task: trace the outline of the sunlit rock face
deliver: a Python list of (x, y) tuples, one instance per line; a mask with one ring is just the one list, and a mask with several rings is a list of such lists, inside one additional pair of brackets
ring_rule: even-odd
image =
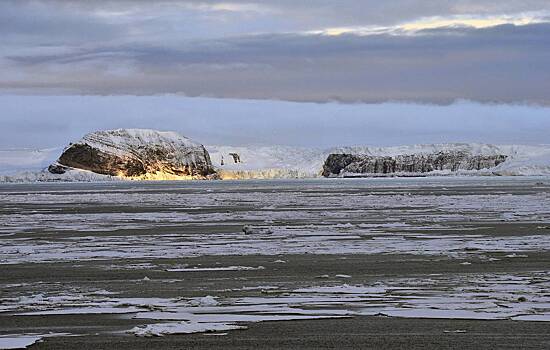
[(91, 171), (95, 173), (131, 178), (152, 179), (199, 179), (215, 177), (216, 175), (211, 163), (210, 157), (205, 147), (175, 132), (166, 132), (144, 129), (118, 129), (90, 133), (78, 141), (69, 145), (64, 151), (56, 163), (49, 166), (49, 171), (53, 173), (63, 173), (69, 168), (73, 168)]
[(506, 160), (507, 156), (499, 154), (495, 155), (475, 155), (465, 151), (454, 151), (450, 150), (427, 154), (409, 154), (389, 156), (379, 156), (355, 154), (330, 154), (324, 163), (322, 175), (326, 177), (343, 176), (374, 176), (382, 174), (389, 175), (400, 175), (405, 176), (413, 174), (420, 174), (438, 171), (456, 172), (462, 170), (468, 171), (473, 170), (489, 169), (495, 167)]

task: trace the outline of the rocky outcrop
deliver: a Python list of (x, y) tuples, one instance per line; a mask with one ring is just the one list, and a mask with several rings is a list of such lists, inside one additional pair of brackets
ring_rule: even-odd
[(71, 168), (86, 170), (100, 174), (136, 178), (155, 178), (155, 176), (161, 176), (165, 178), (178, 177), (193, 178), (208, 178), (216, 175), (209, 156), (204, 146), (174, 132), (166, 132), (144, 129), (119, 129), (94, 132), (86, 135), (83, 139), (69, 145), (64, 151), (55, 164), (51, 165), (48, 170), (52, 173), (61, 174)]
[(475, 155), (465, 151), (455, 151), (449, 150), (426, 154), (408, 154), (392, 156), (377, 156), (357, 154), (330, 154), (327, 158), (323, 166), (322, 175), (326, 177), (343, 176), (376, 176), (377, 174), (396, 175), (418, 174), (427, 173), (435, 171), (447, 171), (454, 172), (462, 170), (478, 170), (492, 168), (505, 161), (507, 157), (506, 155)]

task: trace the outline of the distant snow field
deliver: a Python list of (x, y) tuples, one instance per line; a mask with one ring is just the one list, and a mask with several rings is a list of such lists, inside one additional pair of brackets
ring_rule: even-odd
[[(493, 168), (476, 171), (461, 171), (454, 173), (442, 171), (435, 171), (423, 175), (487, 175), (520, 176), (550, 175), (550, 145), (497, 145), (469, 143), (453, 143), (449, 144), (435, 144), (381, 147), (360, 146), (323, 149), (283, 146), (225, 146), (213, 145), (205, 146), (209, 153), (214, 167), (224, 179), (262, 179), (285, 178), (312, 178), (319, 177), (325, 160), (330, 153), (344, 153), (377, 156), (390, 156), (434, 153), (452, 150), (464, 151), (476, 155), (494, 155), (503, 154), (509, 156), (504, 162)], [(62, 148), (51, 148), (39, 150), (23, 149), (0, 150), (0, 182), (76, 181), (99, 181), (122, 180), (116, 177), (96, 174), (88, 171), (72, 170), (60, 175), (50, 173), (45, 169), (62, 153)]]

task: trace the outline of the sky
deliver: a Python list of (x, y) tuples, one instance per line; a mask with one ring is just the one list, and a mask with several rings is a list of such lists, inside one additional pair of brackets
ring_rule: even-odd
[(458, 142), (475, 142), (501, 144), (537, 144), (548, 143), (550, 124), (549, 109), (524, 105), (503, 105), (481, 104), (468, 101), (458, 102), (447, 106), (427, 104), (382, 103), (376, 104), (359, 104), (295, 102), (263, 100), (221, 99), (200, 97), (194, 98), (168, 95), (164, 96), (0, 96), (0, 103), (3, 107), (3, 115), (9, 116), (4, 123), (0, 143), (0, 149), (13, 148), (46, 148), (63, 146), (88, 132), (103, 129), (130, 128), (151, 128), (161, 130), (175, 130), (192, 139), (208, 145), (286, 145), (321, 148), (358, 145), (387, 146), (393, 145)]
[(323, 146), (331, 144), (397, 144), (466, 141), (512, 143), (548, 143), (550, 111), (550, 2), (546, 0), (405, 0), (383, 1), (357, 0), (262, 0), (194, 1), (97, 0), (81, 1), (55, 0), (2, 0), (0, 4), (0, 148), (58, 146), (93, 130), (117, 127), (144, 127), (176, 130), (205, 143), (270, 143)]

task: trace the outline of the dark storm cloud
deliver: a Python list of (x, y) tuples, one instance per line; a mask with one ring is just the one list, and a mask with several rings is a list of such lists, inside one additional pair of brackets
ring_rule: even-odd
[(4, 38), (0, 43), (0, 89), (5, 92), (34, 93), (131, 94), (143, 95), (169, 93), (199, 96), (317, 101), (372, 102), (395, 100), (447, 103), (457, 99), (470, 99), (480, 101), (550, 103), (550, 24), (503, 25), (480, 29), (452, 27), (420, 30), (413, 33), (396, 30), (374, 35), (343, 34), (330, 36), (310, 32), (332, 26), (384, 26), (431, 16), (482, 15), (510, 15), (550, 10), (548, 1), (438, 1), (400, 0), (391, 2), (342, 0), (296, 1), (277, 0), (265, 1), (105, 1), (8, 1), (0, 2), (0, 30)]

